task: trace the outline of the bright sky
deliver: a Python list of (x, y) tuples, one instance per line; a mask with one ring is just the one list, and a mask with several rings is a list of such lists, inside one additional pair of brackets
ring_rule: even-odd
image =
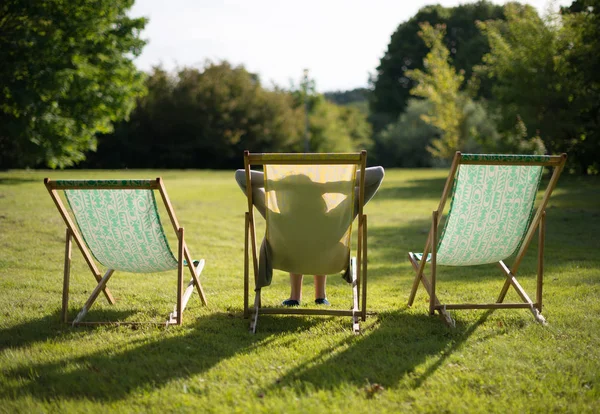
[[(368, 86), (369, 74), (373, 74), (387, 48), (392, 34), (400, 23), (407, 21), (423, 6), (437, 3), (447, 7), (476, 2), (467, 0), (312, 0), (295, 1), (286, 0), (136, 0), (130, 13), (132, 17), (144, 16), (150, 19), (141, 37), (149, 41), (136, 63), (139, 68), (146, 71), (159, 64), (171, 72), (177, 67), (202, 67), (206, 59), (216, 62), (225, 60), (234, 65), (243, 65), (248, 71), (259, 74), (263, 86), (277, 85), (286, 88), (299, 83), (305, 68), (309, 70), (309, 76), (316, 81), (316, 87), (319, 92), (350, 89)], [(548, 9), (572, 4), (572, 0), (557, 0), (552, 3), (547, 0), (520, 0), (536, 7), (543, 16)], [(503, 0), (492, 0), (497, 4), (505, 4)]]

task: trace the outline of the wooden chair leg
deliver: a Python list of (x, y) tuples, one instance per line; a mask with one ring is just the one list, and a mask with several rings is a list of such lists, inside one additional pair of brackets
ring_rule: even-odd
[(178, 252), (178, 273), (177, 296), (177, 311), (176, 320), (177, 325), (181, 325), (183, 321), (182, 317), (183, 309), (183, 303), (182, 299), (183, 291), (183, 272), (184, 250), (184, 228), (180, 228), (178, 232), (179, 239)]
[(408, 301), (407, 306), (412, 306), (422, 277), (423, 277), (425, 267), (427, 262), (427, 258), (430, 250), (430, 243), (432, 235), (430, 231), (427, 241), (423, 250), (422, 257), (420, 262), (412, 252), (408, 253), (409, 260), (414, 268), (416, 273), (411, 290)]
[[(362, 267), (363, 258), (362, 257), (362, 241), (363, 243), (362, 236), (362, 222), (360, 222), (360, 216), (359, 219), (358, 237), (357, 246), (358, 244), (355, 266)], [(350, 269), (356, 272), (356, 281), (352, 280), (352, 273), (350, 276), (352, 281), (353, 289), (355, 284), (358, 292), (360, 292), (362, 283), (362, 276), (360, 270), (362, 269)], [(358, 305), (360, 308), (360, 303)], [(360, 297), (359, 300), (360, 302)]]
[(367, 217), (365, 214), (364, 219), (363, 239), (364, 237), (363, 246), (362, 269), (362, 277), (363, 281), (362, 292), (362, 297), (361, 306), (362, 304), (361, 318), (364, 322), (366, 320), (367, 304), (367, 251)]
[(414, 262), (413, 253), (409, 251), (408, 256), (408, 257), (411, 262), (412, 265), (413, 263), (413, 268), (415, 268), (416, 273), (411, 290), (407, 304), (409, 307), (413, 305), (416, 294), (417, 291), (421, 281), (422, 273), (419, 273), (418, 268), (419, 270), (419, 265), (420, 264), (416, 263), (416, 267)]
[(542, 304), (543, 282), (544, 265), (543, 261), (545, 241), (545, 222), (546, 214), (544, 210), (541, 216), (540, 225), (538, 229), (538, 233), (539, 238), (538, 245), (538, 263), (537, 272), (536, 295), (536, 306), (539, 312), (542, 313)]
[[(444, 308), (440, 308), (442, 306), (441, 303), (435, 294), (433, 294), (435, 305), (437, 307), (439, 307), (438, 311), (440, 316), (444, 322), (450, 326), (455, 326), (455, 322), (448, 311)], [(425, 274), (421, 274), (420, 280), (424, 288), (431, 298), (432, 293), (430, 281)], [(412, 253), (409, 253), (409, 259), (418, 276), (419, 263), (416, 258)]]
[(537, 321), (543, 324), (547, 324), (545, 318), (541, 315), (542, 307), (543, 279), (543, 273), (544, 271), (543, 262), (545, 235), (545, 211), (542, 211), (538, 227), (538, 234), (539, 238), (538, 245), (538, 259), (537, 266), (536, 289), (536, 302), (534, 303), (529, 297), (517, 280), (511, 270), (503, 261), (497, 262), (500, 268), (504, 273), (506, 278), (496, 303), (502, 303), (510, 287), (512, 285), (523, 301), (530, 305), (530, 310)]
[(244, 318), (248, 318), (249, 314), (249, 214), (247, 211), (245, 214), (245, 228), (244, 251), (244, 281), (243, 314)]
[(108, 269), (104, 276), (101, 279), (101, 280), (96, 287), (82, 309), (77, 316), (73, 322), (73, 326), (74, 325), (78, 324), (85, 316), (97, 298), (100, 292), (104, 291), (105, 286), (115, 270), (113, 269)]
[[(511, 283), (509, 275), (506, 275), (506, 279), (499, 295), (497, 299), (496, 303), (502, 303), (504, 300), (509, 288), (510, 288)], [(499, 262), (498, 264), (502, 270), (504, 270), (503, 263)]]
[[(522, 287), (509, 268), (500, 260), (499, 264), (502, 269), (505, 273), (507, 278), (505, 285), (507, 284), (512, 285), (524, 303), (527, 303), (531, 312), (536, 320), (537, 321), (543, 324), (546, 324), (546, 321), (528, 295)], [(503, 300), (502, 291), (501, 296)]]
[(430, 295), (429, 312), (431, 316), (435, 313), (436, 297), (435, 291), (436, 285), (436, 272), (437, 268), (436, 264), (437, 256), (437, 238), (438, 216), (438, 212), (435, 210), (432, 214), (432, 226), (431, 230), (432, 238), (432, 244), (431, 251), (432, 249), (431, 264), (431, 282)]
[(352, 313), (353, 311), (352, 320), (352, 328), (354, 334), (360, 334), (359, 317), (359, 296), (358, 279), (357, 275), (358, 271), (357, 267), (358, 265), (356, 257), (352, 257), (350, 264), (352, 292), (353, 294), (353, 302)]
[[(187, 286), (182, 296), (182, 313), (184, 312), (191, 296), (193, 295), (194, 287), (198, 287), (197, 281), (205, 265), (205, 260), (201, 259), (198, 263), (195, 268), (195, 272), (196, 278), (192, 277)], [(169, 316), (169, 318), (166, 323), (167, 326), (173, 324), (177, 324), (177, 311), (178, 307), (176, 303), (173, 312)]]
[(194, 291), (194, 287), (199, 287), (196, 281), (198, 276), (200, 275), (205, 265), (205, 260), (201, 259), (195, 269), (195, 273), (196, 278), (192, 277), (187, 286), (183, 294), (182, 301), (182, 306), (184, 312), (186, 307)]
[(256, 330), (258, 321), (259, 311), (261, 300), (260, 295), (261, 297), (261, 290), (257, 289), (255, 294), (254, 309), (254, 313), (251, 320), (250, 329), (251, 333), (256, 333)]
[[(203, 259), (196, 261), (193, 260), (186, 245), (184, 245), (184, 262), (187, 262), (187, 266), (190, 271), (191, 277), (191, 283), (196, 286), (200, 299), (203, 305), (206, 306), (207, 304), (206, 296), (202, 287), (199, 277), (203, 269), (205, 263)], [(202, 266), (200, 266), (200, 262), (202, 262)]]
[(71, 231), (68, 227), (66, 230), (65, 259), (64, 264), (64, 278), (63, 282), (62, 303), (62, 308), (61, 312), (63, 324), (68, 322), (68, 307), (69, 293), (70, 275), (70, 271), (72, 255), (72, 235)]
[(440, 316), (443, 321), (450, 326), (455, 327), (455, 321), (447, 310), (443, 306), (437, 297), (435, 293), (432, 293), (432, 289), (429, 281), (426, 275), (423, 275), (421, 280), (424, 287), (430, 296), (430, 300), (433, 297), (434, 302)]
[(191, 279), (190, 284), (193, 282), (199, 294), (202, 304), (206, 306), (207, 304), (206, 296), (202, 287), (200, 283), (200, 276), (205, 264), (204, 258), (199, 260), (198, 264), (192, 272), (192, 281)]

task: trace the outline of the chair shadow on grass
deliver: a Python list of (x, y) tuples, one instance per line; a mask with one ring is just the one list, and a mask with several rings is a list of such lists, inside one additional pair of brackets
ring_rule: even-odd
[[(3, 185), (15, 185), (26, 184), (34, 182), (38, 182), (40, 181), (36, 178), (32, 178), (12, 177), (9, 177), (5, 178), (0, 178), (0, 186)], [(0, 167), (0, 172), (4, 172), (8, 170), (1, 169)]]
[[(34, 344), (58, 339), (64, 341), (80, 335), (80, 331), (72, 328), (70, 324), (60, 323), (61, 312), (58, 308), (54, 313), (37, 319), (30, 320), (24, 323), (9, 327), (5, 329), (0, 328), (0, 352), (10, 348), (17, 349), (34, 345)], [(129, 311), (101, 310), (102, 316), (109, 320), (124, 320), (135, 312)]]
[(349, 336), (338, 343), (322, 351), (309, 360), (290, 370), (271, 385), (271, 390), (293, 387), (301, 394), (308, 386), (320, 389), (332, 390), (347, 383), (362, 389), (370, 384), (379, 384), (385, 388), (396, 386), (407, 378), (409, 387), (418, 388), (466, 341), (487, 318), (491, 312), (487, 312), (474, 324), (458, 324), (453, 330), (447, 327), (437, 318), (422, 314), (415, 314), (405, 309), (378, 314), (378, 322), (360, 336)]
[[(181, 327), (141, 327), (136, 329), (155, 329), (162, 332), (149, 339), (148, 335), (132, 335), (131, 341), (123, 340), (123, 333), (118, 334), (119, 340), (102, 347), (87, 355), (69, 350), (66, 357), (52, 358), (50, 362), (23, 364), (15, 368), (0, 368), (0, 375), (8, 380), (0, 390), (0, 398), (14, 398), (19, 395), (28, 395), (41, 400), (64, 398), (106, 401), (120, 400), (137, 391), (149, 388), (159, 388), (174, 380), (183, 379), (206, 372), (220, 362), (236, 356), (255, 352), (256, 348), (268, 345), (281, 330), (273, 333), (263, 332), (254, 336), (248, 333), (248, 320), (225, 313), (214, 313), (199, 317)], [(56, 343), (65, 334), (65, 340), (60, 349), (70, 349), (69, 340), (73, 336), (80, 345), (82, 335), (110, 335), (110, 330), (131, 330), (132, 326), (106, 327), (88, 327), (68, 328), (69, 334), (57, 327), (53, 316), (32, 321), (0, 333), (3, 338), (10, 333), (36, 329), (46, 323), (53, 327), (34, 337), (34, 341), (52, 340)], [(285, 322), (285, 329), (291, 332), (307, 330), (323, 321), (313, 318), (291, 318)], [(23, 346), (33, 343), (25, 341), (4, 341), (7, 346)], [(53, 340), (50, 332), (53, 328), (57, 332)], [(185, 329), (185, 335), (177, 335), (179, 329)]]

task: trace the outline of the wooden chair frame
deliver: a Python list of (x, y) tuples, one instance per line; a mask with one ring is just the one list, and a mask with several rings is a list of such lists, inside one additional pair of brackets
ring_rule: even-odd
[[(416, 273), (407, 305), (412, 306), (420, 281), (429, 296), (429, 314), (433, 315), (437, 311), (442, 319), (448, 324), (454, 326), (454, 321), (447, 310), (453, 309), (473, 309), (526, 308), (530, 310), (537, 321), (546, 325), (546, 321), (542, 314), (542, 298), (544, 266), (543, 262), (545, 231), (545, 210), (551, 194), (555, 187), (566, 162), (566, 154), (555, 156), (550, 156), (549, 160), (537, 162), (527, 161), (485, 161), (463, 160), (461, 152), (456, 152), (445, 184), (440, 202), (437, 209), (433, 211), (431, 228), (420, 260), (413, 252), (408, 252), (408, 257)], [(549, 167), (553, 167), (553, 172), (541, 201), (526, 232), (511, 268), (501, 260), (497, 263), (506, 278), (503, 286), (495, 303), (473, 304), (443, 304), (436, 295), (436, 287), (437, 265), (436, 260), (439, 237), (440, 216), (443, 212), (447, 198), (450, 194), (460, 164), (499, 165), (535, 165)], [(534, 303), (517, 280), (515, 276), (536, 231), (538, 231), (538, 247), (536, 293)], [(504, 303), (505, 296), (511, 286), (515, 289), (522, 301), (521, 303)], [(423, 272), (430, 252), (430, 278)]]
[(250, 172), (251, 166), (268, 165), (328, 165), (355, 164), (360, 168), (358, 200), (358, 225), (357, 256), (351, 258), (350, 267), (352, 280), (353, 306), (351, 310), (332, 309), (274, 308), (262, 307), (260, 289), (256, 290), (250, 329), (253, 334), (256, 330), (259, 314), (278, 314), (350, 316), (352, 320), (354, 333), (359, 333), (359, 319), (366, 320), (367, 288), (367, 216), (363, 213), (366, 160), (366, 151), (356, 153), (286, 154), (252, 153), (244, 151), (244, 162), (246, 178), (246, 193), (248, 205), (248, 210), (245, 215), (244, 280), (244, 317), (248, 318), (250, 314), (249, 298), (250, 248), (252, 252), (252, 266), (255, 284), (258, 276), (258, 253), (257, 249), (253, 208), (251, 176)]
[[(109, 304), (114, 305), (116, 301), (106, 285), (116, 269), (108, 269), (102, 276), (96, 264), (88, 247), (79, 232), (72, 218), (60, 197), (58, 192), (62, 190), (80, 190), (91, 189), (96, 190), (109, 189), (113, 190), (124, 189), (133, 189), (156, 190), (160, 193), (163, 202), (178, 240), (177, 258), (178, 262), (177, 303), (173, 311), (169, 315), (166, 325), (174, 324), (180, 326), (183, 322), (183, 313), (195, 286), (203, 305), (208, 304), (199, 278), (204, 266), (204, 260), (193, 261), (184, 239), (184, 228), (179, 225), (162, 179), (159, 177), (154, 180), (130, 180), (135, 183), (122, 183), (118, 181), (99, 180), (87, 185), (85, 181), (80, 181), (75, 184), (68, 184), (60, 180), (56, 181), (45, 178), (44, 183), (61, 216), (67, 227), (66, 232), (64, 270), (61, 317), (63, 322), (79, 325), (112, 324), (116, 322), (83, 322), (82, 319), (102, 291)], [(73, 321), (68, 321), (68, 310), (72, 241), (76, 243), (97, 283), (97, 284), (81, 311)], [(183, 279), (184, 266), (187, 266), (191, 274), (191, 279), (185, 291)], [(140, 322), (129, 322), (125, 324), (137, 324)]]

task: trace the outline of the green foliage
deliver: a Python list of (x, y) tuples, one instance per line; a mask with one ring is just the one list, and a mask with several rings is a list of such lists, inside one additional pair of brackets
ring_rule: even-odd
[(408, 103), (406, 110), (395, 123), (389, 125), (379, 133), (375, 140), (376, 144), (375, 150), (378, 155), (377, 163), (387, 167), (420, 168), (433, 166), (431, 155), (426, 149), (431, 143), (432, 139), (436, 139), (441, 135), (440, 130), (422, 119), (430, 112), (431, 103), (427, 100), (411, 99)]
[(244, 149), (256, 152), (277, 152), (304, 151), (306, 121), (304, 100), (306, 95), (309, 116), (310, 150), (318, 152), (335, 151), (350, 151), (369, 147), (371, 130), (364, 114), (354, 107), (341, 107), (325, 100), (324, 96), (314, 93), (314, 84), (306, 84), (307, 88), (288, 91), (279, 89), (269, 90), (262, 87), (257, 75), (250, 73), (242, 66), (233, 67), (228, 62), (214, 63), (208, 61), (202, 69), (184, 68), (172, 75), (156, 67), (147, 80), (148, 95), (140, 100), (129, 121), (121, 123), (112, 134), (101, 136), (97, 153), (91, 155), (85, 166), (100, 168), (233, 168), (240, 165)]
[(325, 92), (324, 95), (327, 100), (338, 105), (343, 106), (352, 107), (357, 109), (368, 118), (369, 116), (369, 105), (368, 98), (371, 92), (369, 89), (363, 88), (358, 88), (346, 91)]
[(460, 90), (464, 80), (462, 73), (457, 73), (449, 61), (449, 52), (443, 43), (444, 26), (434, 28), (427, 23), (423, 23), (421, 35), (423, 40), (430, 49), (424, 61), (425, 71), (413, 70), (405, 73), (417, 82), (411, 93), (427, 100), (430, 105), (428, 113), (421, 116), (424, 121), (434, 126), (441, 132), (440, 136), (433, 139), (427, 149), (437, 159), (449, 161), (456, 151), (471, 152), (514, 153), (544, 153), (545, 149), (539, 137), (527, 138), (527, 131), (523, 122), (517, 122), (513, 129), (498, 133), (496, 129), (497, 117), (490, 116), (482, 103), (474, 101), (464, 92)]
[(290, 151), (299, 144), (303, 130), (302, 113), (289, 93), (279, 90), (269, 91), (262, 87), (257, 76), (248, 72), (242, 66), (232, 67), (227, 61), (217, 64), (208, 62), (203, 69), (183, 68), (175, 75), (170, 75), (160, 68), (155, 68), (147, 83), (149, 95), (141, 99), (129, 122), (120, 124), (114, 134), (101, 137), (98, 153), (90, 160), (90, 165), (98, 167), (124, 167), (135, 168), (146, 167), (181, 168), (221, 168), (239, 165), (244, 149), (257, 152), (280, 151)]
[(370, 148), (371, 142), (371, 127), (367, 121), (365, 115), (357, 108), (350, 106), (339, 106), (326, 100), (323, 95), (318, 95), (312, 101), (309, 113), (309, 125), (310, 147), (310, 152), (347, 152)]
[(429, 114), (423, 116), (423, 120), (442, 131), (442, 136), (432, 140), (431, 145), (428, 149), (434, 157), (442, 159), (451, 159), (456, 151), (463, 147), (468, 137), (462, 127), (465, 123), (465, 115), (463, 109), (468, 98), (459, 91), (464, 79), (464, 75), (456, 72), (449, 62), (449, 51), (443, 43), (445, 27), (441, 26), (434, 28), (428, 23), (422, 23), (420, 35), (424, 42), (430, 50), (423, 62), (425, 72), (418, 69), (406, 71), (406, 75), (414, 80), (416, 84), (411, 90), (411, 94), (427, 99), (431, 104), (431, 110)]
[[(467, 118), (480, 114), (483, 109), (481, 105), (473, 103), (467, 92), (475, 90), (474, 96), (485, 97), (490, 95), (491, 84), (487, 78), (471, 78), (472, 67), (481, 61), (481, 57), (489, 50), (487, 39), (477, 29), (476, 20), (503, 19), (502, 7), (486, 1), (481, 1), (475, 4), (467, 4), (452, 8), (437, 6), (425, 6), (410, 20), (401, 24), (393, 35), (387, 52), (381, 60), (376, 77), (372, 79), (373, 89), (370, 101), (370, 118), (375, 134), (374, 158), (386, 165), (390, 157), (395, 159), (391, 165), (403, 166), (407, 158), (392, 155), (397, 151), (388, 152), (392, 141), (397, 145), (406, 138), (410, 141), (398, 146), (398, 151), (406, 145), (410, 148), (419, 141), (418, 136), (439, 156), (450, 158), (457, 147), (478, 149), (483, 146), (476, 143), (484, 137), (468, 125), (474, 121)], [(436, 105), (428, 105), (430, 112), (424, 115), (435, 127), (437, 133), (427, 137), (418, 131), (413, 138), (409, 138), (410, 133), (400, 133), (402, 113), (407, 109), (411, 91), (422, 97), (431, 95)], [(443, 34), (443, 38), (438, 42), (439, 56), (431, 56), (432, 64), (443, 62), (444, 75), (430, 72), (430, 80), (437, 76), (437, 90), (415, 89), (417, 83), (410, 74), (420, 73), (424, 75), (428, 69), (424, 64), (427, 53), (431, 53), (431, 49), (419, 36), (422, 22), (428, 22), (429, 27), (437, 25), (448, 28)], [(417, 161), (409, 162), (405, 165), (430, 165), (429, 156), (419, 156)], [(447, 98), (451, 99), (449, 106), (441, 103)], [(485, 137), (484, 142), (494, 141), (495, 138)], [(439, 133), (445, 129), (445, 140)], [(377, 133), (392, 123), (382, 134)], [(485, 125), (479, 124), (483, 130), (490, 129)], [(423, 154), (425, 146), (416, 153)], [(471, 82), (463, 82), (466, 77)]]
[(53, 0), (41, 1), (5, 0), (0, 6), (0, 78), (3, 82), (0, 94), (0, 167), (32, 167), (40, 165), (63, 168), (84, 160), (86, 152), (96, 149), (95, 134), (111, 132), (113, 123), (126, 118), (134, 106), (136, 98), (144, 93), (143, 74), (137, 71), (132, 62), (132, 57), (139, 55), (144, 44), (138, 35), (147, 22), (144, 18), (130, 19), (126, 14), (134, 0), (119, 0), (71, 1)]
[(349, 151), (367, 150), (371, 148), (373, 144), (372, 138), (372, 128), (368, 121), (364, 106), (351, 104), (347, 106), (338, 107), (340, 113), (339, 116), (341, 125), (343, 124), (350, 138), (352, 144)]
[(515, 119), (519, 116), (530, 130), (540, 132), (542, 137), (549, 144), (549, 150), (556, 152), (557, 146), (552, 143), (550, 136), (550, 125), (552, 121), (548, 115), (557, 116), (562, 113), (559, 103), (563, 95), (559, 83), (554, 60), (557, 49), (555, 28), (544, 23), (533, 7), (516, 4), (509, 4), (505, 6), (506, 22), (500, 21), (480, 23), (481, 30), (488, 36), (491, 50), (484, 58), (485, 65), (478, 68), (480, 74), (494, 79), (494, 102), (501, 106), (503, 121), (500, 126), (502, 130), (513, 125)]
[[(14, 413), (64, 412), (69, 413), (211, 412), (285, 413), (514, 412), (563, 412), (592, 413), (600, 411), (600, 256), (600, 239), (593, 230), (600, 228), (600, 180), (596, 177), (562, 176), (548, 206), (544, 270), (544, 313), (549, 326), (538, 326), (527, 309), (454, 311), (457, 328), (448, 328), (436, 317), (427, 315), (428, 299), (421, 286), (412, 309), (406, 306), (414, 275), (405, 253), (423, 248), (448, 170), (387, 170), (381, 189), (365, 209), (368, 216), (368, 315), (360, 336), (352, 335), (350, 318), (261, 315), (256, 336), (248, 333), (249, 320), (242, 318), (244, 213), (247, 204), (230, 171), (0, 171), (0, 411)], [(207, 259), (201, 278), (209, 306), (201, 306), (196, 292), (189, 301), (182, 327), (143, 326), (73, 327), (59, 322), (64, 256), (65, 226), (41, 181), (49, 173), (51, 178), (163, 178), (192, 256)], [(115, 273), (108, 284), (118, 303), (111, 307), (101, 294), (85, 320), (164, 321), (175, 304), (177, 275), (175, 271), (148, 275)], [(437, 289), (440, 299), (459, 302), (495, 301), (505, 279), (495, 264), (467, 268), (438, 268)], [(69, 316), (74, 318), (96, 284), (77, 247), (73, 245)], [(526, 291), (534, 292), (537, 252), (535, 239), (516, 276)], [(276, 305), (289, 294), (289, 279), (285, 273), (276, 273), (272, 285), (262, 291), (265, 306)], [(328, 277), (328, 297), (334, 306), (351, 306), (351, 289), (338, 275)], [(312, 278), (305, 278), (303, 307), (312, 307)], [(257, 222), (257, 237), (265, 233), (260, 218)], [(511, 289), (507, 300), (520, 301)]]
[[(370, 148), (372, 131), (367, 119), (367, 113), (355, 104), (364, 102), (364, 96), (365, 90), (357, 89), (347, 93), (320, 94), (316, 92), (316, 82), (308, 76), (308, 69), (298, 87), (292, 86), (291, 93), (294, 97), (297, 107), (301, 108), (304, 114), (305, 130), (304, 137), (301, 143), (295, 147), (295, 151), (301, 152), (307, 150), (311, 152), (348, 152)], [(306, 146), (306, 134), (308, 134), (308, 150)], [(362, 94), (363, 101), (359, 100)]]
[(478, 152), (505, 154), (546, 154), (546, 149), (541, 139), (537, 136), (529, 137), (526, 126), (519, 118), (511, 129), (499, 132), (497, 128), (499, 116), (493, 112), (490, 111), (485, 101), (475, 101), (471, 99), (467, 99), (463, 108), (464, 122), (461, 128), (461, 134), (466, 138), (463, 147), (458, 150), (469, 153), (480, 153)]
[(522, 121), (531, 135), (539, 136), (550, 153), (568, 152), (571, 169), (585, 173), (590, 169), (597, 169), (597, 160), (600, 153), (600, 136), (598, 132), (600, 108), (600, 83), (598, 79), (599, 60), (598, 56), (599, 46), (598, 4), (590, 8), (580, 6), (584, 3), (575, 2), (572, 12), (564, 13), (561, 21), (558, 16), (550, 16), (552, 20), (546, 22), (540, 18), (534, 8), (517, 4), (507, 4), (505, 8), (506, 22), (487, 22), (479, 24), (490, 44), (491, 50), (484, 58), (484, 64), (476, 69), (479, 75), (493, 80), (494, 99), (490, 101), (500, 115), (499, 130), (504, 131), (512, 129), (516, 119)]
[[(418, 35), (421, 23), (429, 22), (431, 26), (445, 25), (447, 29), (443, 42), (450, 52), (453, 66), (459, 71), (463, 71), (468, 80), (471, 75), (472, 67), (481, 62), (481, 58), (489, 49), (486, 39), (477, 28), (476, 22), (494, 19), (503, 19), (502, 6), (495, 5), (488, 1), (479, 1), (475, 3), (465, 4), (450, 8), (446, 8), (439, 5), (422, 7), (418, 13), (407, 21), (400, 24), (391, 37), (388, 49), (377, 67), (377, 72), (372, 80), (373, 92), (370, 98), (371, 119), (377, 132), (388, 123), (393, 122), (405, 109), (415, 82), (405, 73), (410, 70), (424, 70), (423, 60), (429, 51)], [(491, 86), (485, 77), (481, 82), (479, 96), (489, 97)]]
[(563, 9), (563, 29), (559, 40), (561, 44), (561, 53), (557, 56), (560, 66), (559, 74), (566, 80), (566, 88), (569, 92), (569, 104), (574, 121), (571, 126), (573, 131), (569, 145), (569, 155), (578, 161), (578, 170), (584, 173), (600, 174), (600, 19), (600, 0), (577, 0), (567, 9)]
[(365, 88), (356, 88), (351, 90), (345, 91), (324, 92), (324, 95), (326, 99), (336, 104), (340, 105), (344, 105), (367, 102), (370, 91)]

